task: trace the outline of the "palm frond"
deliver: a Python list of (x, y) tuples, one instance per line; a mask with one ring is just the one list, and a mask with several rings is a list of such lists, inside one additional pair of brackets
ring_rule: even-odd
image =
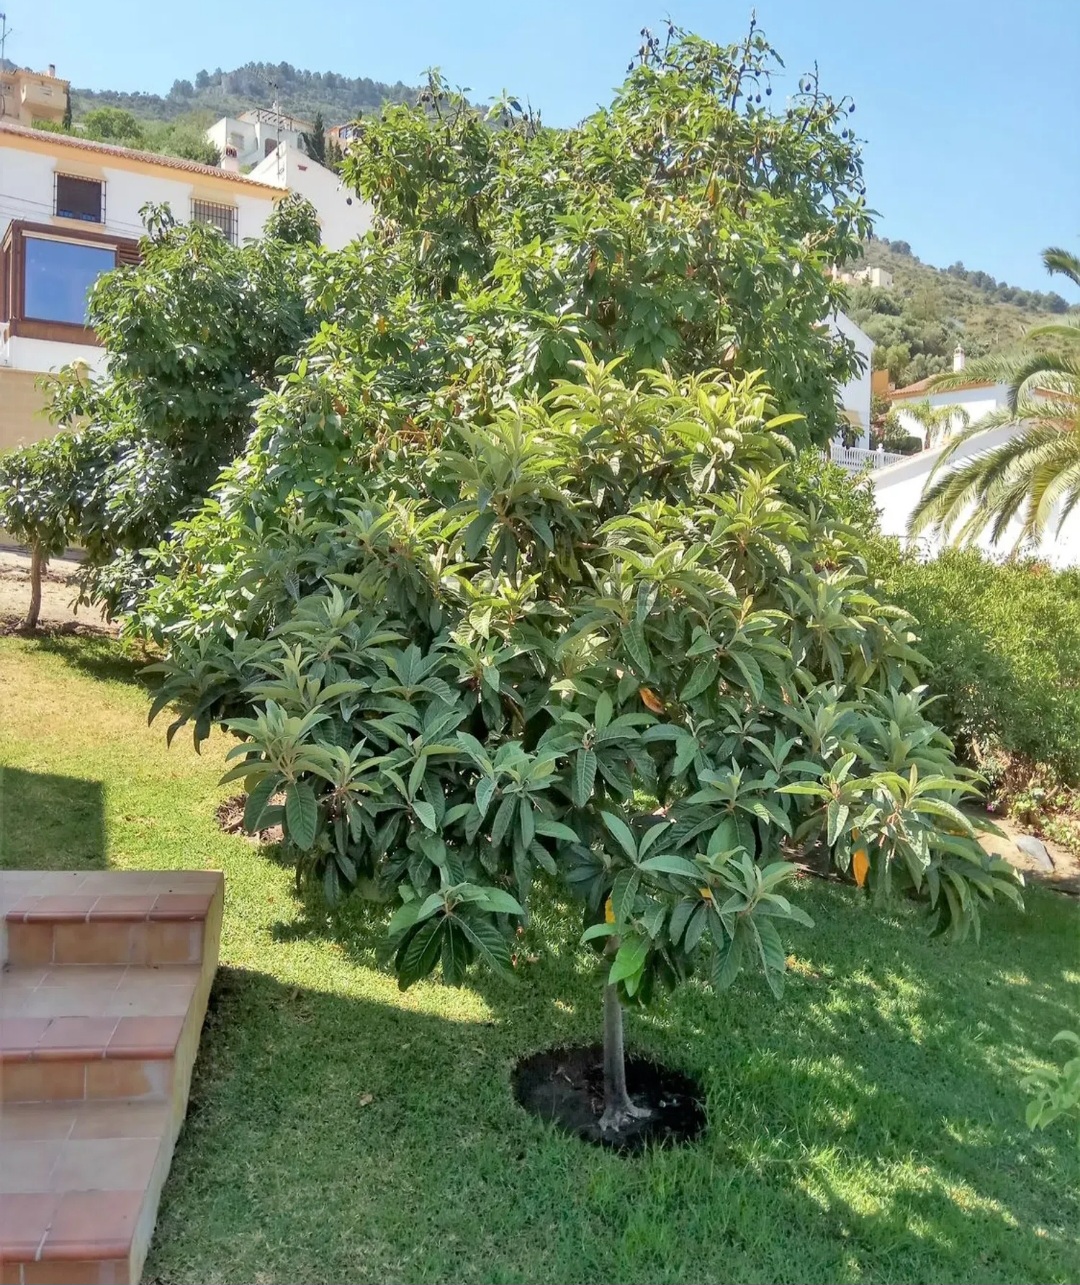
[(1052, 275), (1063, 275), (1072, 280), (1075, 284), (1080, 285), (1080, 257), (1073, 254), (1059, 247), (1050, 247), (1043, 251), (1042, 259), (1047, 271)]

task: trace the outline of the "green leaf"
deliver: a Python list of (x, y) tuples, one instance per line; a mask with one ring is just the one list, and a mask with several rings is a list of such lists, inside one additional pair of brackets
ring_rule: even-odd
[(494, 845), (500, 844), (507, 833), (512, 820), (518, 799), (517, 795), (507, 795), (502, 800), (496, 813), (491, 835), (491, 840)]
[(692, 954), (696, 949), (705, 931), (708, 921), (708, 905), (702, 901), (697, 904), (685, 930), (684, 949), (687, 954)]
[(715, 683), (719, 675), (720, 667), (719, 662), (713, 660), (698, 664), (680, 694), (680, 699), (684, 701), (691, 701), (704, 692)]
[(641, 972), (648, 956), (650, 943), (648, 939), (635, 936), (628, 939), (624, 939), (617, 952), (608, 975), (608, 983), (611, 984), (637, 977)]
[(622, 870), (616, 875), (611, 892), (612, 911), (617, 922), (623, 924), (633, 915), (634, 905), (640, 882), (640, 877), (636, 870)]
[(780, 998), (783, 992), (786, 967), (786, 957), (780, 937), (772, 920), (754, 916), (751, 925), (756, 937), (766, 980), (775, 997)]
[(509, 893), (502, 889), (494, 888), (484, 888), (484, 899), (478, 903), (491, 912), (511, 914), (520, 916), (524, 914), (524, 910), (518, 901)]
[(615, 924), (611, 924), (604, 922), (591, 925), (582, 935), (580, 940), (583, 943), (596, 939), (616, 935), (619, 931), (619, 926)]
[(830, 846), (835, 845), (844, 830), (850, 811), (849, 805), (841, 804), (835, 799), (830, 801), (827, 810), (827, 841)]
[(624, 646), (643, 677), (648, 677), (651, 670), (652, 661), (650, 652), (646, 641), (642, 624), (636, 619), (629, 622), (623, 630), (621, 635)]
[(278, 774), (272, 773), (259, 780), (249, 793), (245, 803), (243, 819), (243, 829), (249, 833), (256, 833), (263, 828), (260, 823), (273, 795), (280, 786), (281, 779)]
[(302, 850), (310, 849), (315, 839), (318, 822), (318, 807), (314, 791), (307, 781), (291, 783), (285, 792), (285, 819), (290, 841)]
[(607, 692), (603, 692), (597, 702), (594, 715), (594, 724), (598, 730), (606, 728), (612, 719), (613, 707), (611, 699)]
[(570, 827), (560, 822), (555, 822), (539, 816), (536, 821), (536, 833), (543, 836), (574, 844), (580, 844), (581, 840), (577, 833)]
[(506, 939), (494, 924), (485, 919), (462, 917), (456, 921), (460, 928), (475, 945), (480, 956), (491, 968), (500, 973), (508, 975), (512, 974), (512, 964), (509, 946)]
[(522, 798), (520, 802), (519, 815), (519, 830), (523, 847), (527, 849), (532, 844), (535, 834), (535, 818), (532, 803), (526, 798)]
[(412, 807), (413, 811), (424, 827), (433, 833), (437, 828), (437, 822), (435, 808), (429, 803), (419, 800), (414, 800)]
[(603, 811), (599, 814), (605, 826), (617, 842), (625, 854), (631, 861), (636, 862), (638, 855), (637, 845), (630, 829), (619, 817), (608, 811)]
[(413, 927), (417, 922), (420, 906), (419, 900), (414, 899), (399, 906), (390, 919), (387, 931), (389, 936), (393, 938)]
[(477, 784), (475, 794), (476, 806), (482, 820), (486, 813), (496, 789), (496, 784), (494, 778), (489, 776), (482, 776)]
[(696, 879), (701, 878), (701, 870), (692, 862), (685, 858), (674, 855), (658, 855), (640, 863), (639, 869), (653, 873), (662, 873)]
[(573, 800), (576, 806), (583, 807), (590, 801), (593, 791), (597, 769), (597, 759), (594, 751), (582, 749), (577, 753), (576, 757), (573, 787)]
[(399, 989), (405, 990), (416, 981), (430, 974), (438, 961), (440, 942), (440, 921), (429, 921), (412, 930), (402, 943), (395, 958)]
[(682, 937), (688, 923), (695, 910), (699, 908), (700, 902), (685, 897), (677, 903), (672, 912), (669, 923), (669, 936), (673, 945), (677, 945)]
[(444, 981), (450, 985), (457, 986), (463, 983), (469, 962), (469, 943), (471, 938), (463, 929), (462, 921), (449, 916), (439, 923), (442, 936), (442, 967)]
[(743, 943), (743, 927), (741, 922), (737, 927), (734, 935), (728, 939), (724, 945), (716, 947), (713, 954), (710, 979), (714, 989), (719, 992), (727, 990), (737, 977), (742, 965)]

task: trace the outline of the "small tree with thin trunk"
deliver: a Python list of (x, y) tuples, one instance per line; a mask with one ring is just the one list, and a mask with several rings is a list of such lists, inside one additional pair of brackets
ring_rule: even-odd
[(72, 542), (71, 529), (72, 514), (77, 509), (79, 488), (87, 479), (81, 475), (86, 461), (73, 434), (63, 435), (7, 452), (0, 457), (0, 515), (8, 533), (28, 547), (31, 559), (29, 603), (22, 625), (27, 630), (36, 630), (40, 617), (43, 579), (50, 559), (63, 553)]
[(626, 1135), (644, 1108), (627, 1086), (622, 1013), (695, 976), (722, 992), (746, 969), (782, 993), (785, 926), (810, 920), (790, 898), (798, 856), (811, 846), (880, 899), (899, 892), (925, 898), (940, 928), (962, 936), (995, 893), (1016, 894), (1008, 869), (987, 859), (959, 802), (973, 785), (926, 714), (906, 619), (877, 600), (856, 536), (800, 487), (796, 446), (829, 441), (837, 427), (836, 380), (850, 370), (850, 353), (819, 324), (835, 304), (827, 268), (853, 255), (866, 220), (848, 110), (805, 77), (787, 108), (770, 109), (772, 52), (754, 26), (744, 41), (724, 49), (671, 29), (667, 42), (648, 36), (616, 101), (575, 130), (554, 132), (508, 96), (486, 121), (434, 75), (416, 107), (394, 106), (359, 128), (344, 174), (375, 207), (373, 235), (313, 267), (314, 287), (330, 318), (259, 407), (245, 450), (162, 555), (163, 573), (140, 606), (137, 626), (165, 648), (154, 712), (175, 704), (199, 740), (221, 723), (240, 737), (228, 778), (244, 781), (248, 829), (280, 824), (300, 883), (316, 883), (330, 902), (353, 893), (384, 914), (401, 987), (436, 973), (458, 985), (475, 961), (512, 976), (518, 932), (540, 931), (529, 911), (539, 897), (576, 907), (604, 1006), (602, 1135)]

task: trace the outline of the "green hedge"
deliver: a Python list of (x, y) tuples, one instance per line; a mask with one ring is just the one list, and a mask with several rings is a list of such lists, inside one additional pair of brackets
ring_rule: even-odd
[(883, 579), (886, 596), (918, 619), (919, 649), (930, 663), (928, 683), (938, 697), (936, 717), (971, 762), (992, 777), (1018, 757), (1033, 766), (1048, 769), (1062, 783), (1074, 785), (1080, 781), (1080, 571), (1054, 571), (1036, 562), (995, 563), (972, 551), (948, 550), (933, 562), (922, 562), (887, 541), (872, 545), (871, 564)]

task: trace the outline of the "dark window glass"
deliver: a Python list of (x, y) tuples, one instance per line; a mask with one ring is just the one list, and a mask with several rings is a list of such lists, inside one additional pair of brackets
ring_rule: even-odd
[(114, 269), (116, 258), (115, 250), (83, 243), (52, 240), (28, 236), (24, 239), (24, 314), (27, 319), (84, 324), (87, 320), (87, 300), (89, 291), (101, 273)]
[(103, 222), (102, 182), (64, 175), (56, 175), (56, 208), (55, 212), (57, 216), (92, 222)]
[(236, 209), (232, 206), (203, 201), (193, 200), (192, 205), (192, 221), (206, 223), (219, 229), (231, 243), (236, 243)]

